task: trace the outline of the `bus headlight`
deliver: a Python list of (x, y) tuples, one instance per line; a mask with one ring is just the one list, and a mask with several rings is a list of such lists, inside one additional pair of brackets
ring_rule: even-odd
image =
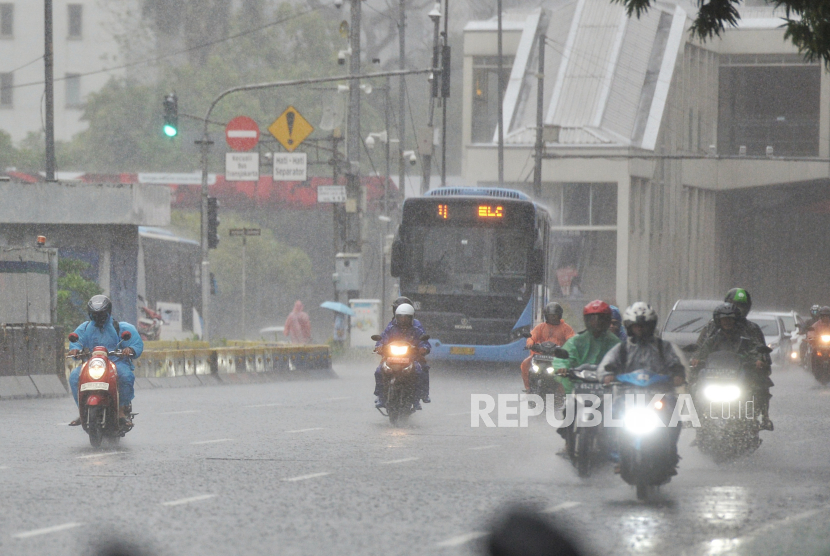
[(712, 384), (704, 387), (704, 395), (710, 402), (731, 402), (737, 400), (741, 394), (740, 388), (735, 385), (722, 385)]
[(637, 407), (627, 411), (624, 418), (624, 425), (627, 431), (636, 435), (645, 435), (651, 433), (658, 427), (662, 426), (662, 422), (657, 414), (651, 408)]
[(98, 380), (105, 374), (106, 366), (103, 360), (99, 358), (94, 358), (89, 361), (88, 368), (88, 373), (90, 377), (94, 380)]

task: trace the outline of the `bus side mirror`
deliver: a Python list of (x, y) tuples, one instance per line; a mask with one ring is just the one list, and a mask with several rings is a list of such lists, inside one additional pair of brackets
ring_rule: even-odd
[(398, 278), (403, 274), (404, 260), (404, 243), (398, 239), (393, 242), (390, 265), (390, 273), (392, 277)]
[(533, 249), (530, 254), (528, 265), (528, 282), (535, 284), (541, 284), (544, 280), (544, 252), (540, 249)]

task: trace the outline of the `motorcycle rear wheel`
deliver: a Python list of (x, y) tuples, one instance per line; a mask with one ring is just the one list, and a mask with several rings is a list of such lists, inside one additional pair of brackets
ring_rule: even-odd
[(593, 440), (591, 433), (586, 431), (579, 432), (574, 436), (576, 460), (578, 475), (581, 478), (588, 478), (591, 474), (591, 456)]
[(642, 483), (638, 483), (636, 486), (636, 496), (639, 501), (647, 501), (651, 496), (656, 487)]
[(103, 429), (104, 425), (102, 421), (102, 408), (96, 406), (88, 409), (88, 432), (90, 443), (93, 448), (99, 448), (102, 442), (104, 430)]

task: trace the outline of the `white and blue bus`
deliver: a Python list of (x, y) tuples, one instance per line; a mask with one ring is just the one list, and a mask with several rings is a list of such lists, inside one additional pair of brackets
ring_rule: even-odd
[(527, 355), (523, 333), (528, 332), (539, 317), (546, 301), (550, 223), (548, 211), (522, 192), (508, 189), (463, 187), (430, 190), (424, 197), (406, 199), (403, 206), (402, 219), (392, 251), (391, 271), (400, 281), (400, 293), (416, 303), (417, 316), (432, 339), (433, 348), (431, 358), (443, 360), (512, 363), (519, 362)]

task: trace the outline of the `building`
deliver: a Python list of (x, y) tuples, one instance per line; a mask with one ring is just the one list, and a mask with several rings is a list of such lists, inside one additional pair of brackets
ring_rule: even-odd
[[(503, 19), (504, 68), (505, 184), (532, 193), (536, 123), (536, 97), (540, 36), (545, 36), (543, 120), (545, 137), (540, 198), (554, 214), (552, 251), (559, 278), (551, 291), (555, 298), (605, 298), (622, 306), (639, 299), (649, 300), (664, 316), (677, 298), (721, 298), (726, 289), (738, 285), (751, 289), (756, 305), (803, 308), (824, 298), (829, 263), (819, 260), (830, 210), (830, 74), (818, 63), (808, 63), (784, 37), (780, 15), (767, 6), (742, 8), (740, 25), (703, 44), (688, 34), (696, 6), (686, 1), (658, 3), (639, 19), (627, 17), (622, 6), (609, 0), (546, 1), (541, 9), (507, 11)], [(469, 184), (497, 184), (497, 23), (493, 20), (469, 22), (464, 33), (463, 174)]]
[[(99, 90), (114, 75), (118, 75), (121, 71), (105, 72), (101, 70), (119, 65), (119, 48), (116, 41), (117, 15), (107, 4), (98, 0), (53, 0), (54, 92), (55, 138), (60, 141), (67, 141), (87, 126), (81, 119), (83, 106), (88, 93)], [(13, 141), (18, 142), (31, 132), (43, 130), (42, 114), (44, 83), (44, 3), (27, 0), (0, 0), (0, 129), (11, 135)]]

